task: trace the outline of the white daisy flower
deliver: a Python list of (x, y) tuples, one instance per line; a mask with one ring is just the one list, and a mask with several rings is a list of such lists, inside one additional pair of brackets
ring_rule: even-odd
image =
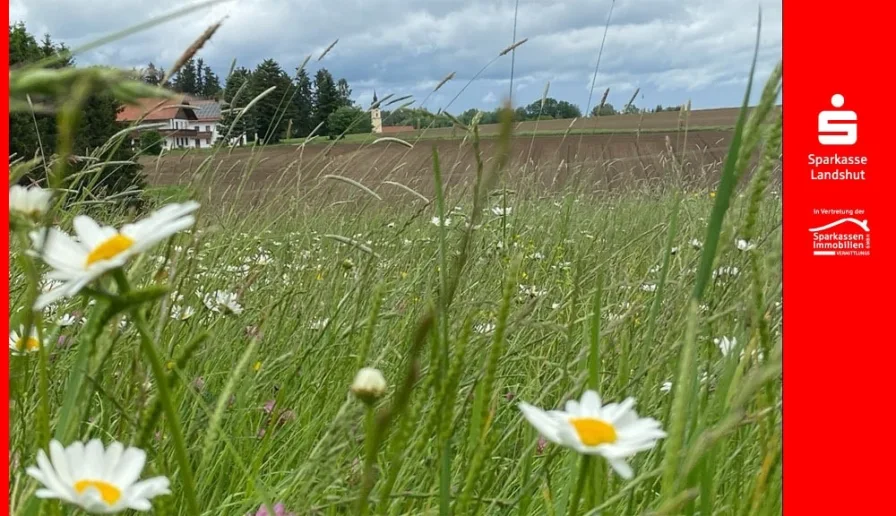
[(693, 248), (698, 250), (702, 248), (702, 242), (699, 240), (695, 238), (690, 241), (690, 244)]
[(724, 336), (720, 338), (715, 338), (713, 341), (719, 348), (723, 356), (727, 356), (730, 351), (737, 345), (737, 340), (734, 336), (730, 339)]
[(749, 251), (755, 248), (755, 245), (743, 239), (738, 239), (736, 242), (736, 246), (738, 250), (743, 251)]
[(603, 456), (617, 473), (625, 479), (632, 479), (633, 471), (625, 459), (639, 452), (648, 450), (655, 446), (657, 440), (666, 437), (666, 433), (661, 429), (660, 422), (652, 418), (641, 418), (633, 408), (635, 401), (630, 397), (621, 402), (602, 405), (600, 397), (595, 391), (586, 390), (579, 401), (571, 400), (566, 403), (565, 410), (543, 410), (523, 402), (519, 404), (524, 416), (544, 438), (554, 443), (571, 448), (580, 453)]
[(26, 187), (19, 185), (13, 185), (9, 191), (9, 208), (10, 212), (17, 212), (29, 217), (38, 217), (46, 213), (49, 208), (52, 192), (38, 186)]
[(12, 330), (9, 335), (9, 349), (16, 355), (21, 355), (36, 352), (40, 349), (40, 342), (37, 336), (36, 328), (32, 327), (30, 332), (26, 332), (24, 326), (20, 326), (19, 331)]
[(646, 283), (641, 285), (641, 290), (647, 292), (655, 292), (657, 288), (657, 285), (653, 283)]
[(672, 382), (666, 381), (661, 385), (660, 390), (661, 392), (666, 393), (670, 392), (673, 386)]
[(195, 315), (195, 309), (190, 306), (183, 307), (176, 305), (172, 307), (171, 314), (171, 318), (177, 320), (184, 321)]
[(495, 215), (500, 216), (506, 216), (510, 215), (512, 211), (512, 207), (508, 207), (504, 208), (499, 206), (491, 208), (491, 212)]
[(215, 312), (224, 313), (232, 313), (237, 315), (243, 312), (243, 308), (238, 301), (238, 297), (236, 293), (228, 292), (218, 290), (203, 297), (203, 302), (208, 309)]
[(49, 458), (42, 448), (37, 455), (37, 466), (31, 466), (26, 469), (27, 474), (42, 484), (43, 488), (36, 490), (35, 497), (46, 499), (58, 499), (78, 506), (88, 512), (96, 514), (111, 514), (123, 512), (129, 509), (146, 512), (152, 509), (150, 499), (160, 495), (170, 494), (168, 477), (159, 476), (137, 482), (146, 462), (146, 454), (142, 449), (131, 447), (125, 448), (121, 442), (113, 442), (105, 450), (101, 440), (95, 439), (86, 443), (76, 442), (65, 448), (56, 440), (51, 441)]
[(125, 265), (130, 258), (146, 250), (176, 233), (193, 225), (195, 220), (191, 213), (200, 206), (195, 201), (181, 204), (170, 204), (158, 210), (142, 220), (122, 226), (121, 231), (107, 226), (101, 226), (90, 217), (83, 215), (75, 217), (73, 225), (78, 238), (74, 238), (57, 228), (44, 229), (30, 233), (34, 249), (28, 253), (42, 258), (53, 270), (47, 274), (48, 278), (65, 282), (62, 286), (41, 294), (34, 307), (37, 311), (62, 298), (74, 296), (84, 287), (107, 272)]
[(431, 220), (431, 224), (438, 226), (443, 226), (447, 227), (451, 225), (451, 218), (447, 217), (443, 220), (438, 217), (439, 216), (434, 216)]
[(73, 325), (77, 322), (77, 318), (70, 314), (63, 314), (56, 323), (62, 327), (67, 327)]

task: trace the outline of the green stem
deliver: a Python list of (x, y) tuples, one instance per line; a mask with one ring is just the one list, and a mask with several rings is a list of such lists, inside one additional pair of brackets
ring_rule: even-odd
[[(190, 515), (201, 515), (196, 494), (195, 482), (190, 464), (180, 421), (174, 406), (163, 363), (150, 336), (146, 321), (138, 307), (133, 307), (130, 312), (140, 335), (141, 348), (150, 362), (162, 407), (167, 418), (174, 445), (176, 459), (180, 469), (179, 474), (183, 483), (183, 488)], [(130, 292), (130, 287), (127, 277), (122, 269), (117, 269), (113, 274), (122, 294)]]
[(579, 505), (593, 462), (593, 457), (589, 457), (588, 455), (583, 455), (581, 458), (581, 462), (578, 474), (578, 477), (574, 493), (570, 503), (568, 514), (572, 516), (576, 516), (578, 513)]
[[(359, 498), (358, 514), (364, 516), (368, 513), (369, 507), (368, 499), (374, 483), (373, 475), (373, 468), (376, 458), (377, 447), (376, 424), (375, 410), (372, 403), (367, 405), (365, 420), (365, 435), (366, 453), (364, 471), (362, 481), (361, 494)], [(387, 503), (384, 499), (381, 503)]]

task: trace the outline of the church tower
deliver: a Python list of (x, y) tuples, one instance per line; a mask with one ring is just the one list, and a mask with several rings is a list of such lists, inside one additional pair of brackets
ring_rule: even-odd
[(378, 100), (374, 89), (373, 100), (373, 104), (374, 106), (371, 110), (372, 132), (377, 133), (382, 133), (382, 125), (381, 110), (377, 104)]

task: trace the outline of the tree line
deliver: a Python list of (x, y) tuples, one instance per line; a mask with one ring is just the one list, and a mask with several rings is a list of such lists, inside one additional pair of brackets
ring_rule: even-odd
[[(581, 118), (583, 114), (580, 108), (576, 105), (567, 101), (546, 97), (543, 101), (539, 99), (525, 106), (518, 107), (514, 111), (514, 121), (528, 121)], [(388, 126), (411, 126), (417, 129), (443, 127), (450, 127), (453, 123), (450, 117), (440, 113), (433, 113), (424, 108), (401, 108), (393, 111), (382, 111), (383, 125)], [(681, 106), (671, 106), (665, 107), (658, 105), (653, 109), (646, 109), (640, 108), (630, 103), (618, 111), (611, 103), (604, 103), (593, 108), (590, 113), (591, 117), (681, 110)], [(500, 108), (490, 111), (481, 112), (478, 108), (471, 108), (457, 116), (457, 120), (465, 124), (470, 124), (476, 115), (480, 115), (479, 124), (491, 124), (498, 123), (500, 114)]]
[[(219, 78), (202, 59), (191, 59), (171, 78), (165, 81), (165, 71), (151, 63), (140, 72), (143, 80), (178, 92), (221, 101), (223, 106), (223, 117), (220, 124), (223, 135), (229, 132), (231, 140), (245, 133), (251, 140), (256, 134), (261, 142), (276, 143), (283, 139), (305, 137), (314, 134), (334, 137), (343, 133), (371, 132), (370, 116), (351, 100), (352, 89), (345, 78), (336, 79), (325, 67), (318, 70), (312, 79), (302, 66), (290, 76), (275, 59), (265, 59), (253, 69), (242, 67), (234, 68), (221, 87)], [(254, 100), (251, 109), (243, 111)]]
[[(31, 101), (35, 107), (33, 112), (13, 112), (9, 114), (9, 133), (10, 161), (52, 160), (55, 153), (59, 134), (55, 110), (49, 98), (32, 97)], [(103, 192), (110, 194), (121, 192), (132, 187), (142, 188), (144, 178), (141, 167), (134, 159), (134, 153), (127, 144), (109, 147), (102, 155), (92, 155), (103, 163), (112, 162), (116, 164), (100, 168), (98, 178), (74, 174), (89, 164), (90, 160), (72, 160), (72, 181), (65, 186), (78, 191), (89, 182), (96, 181), (91, 187), (92, 194), (98, 196)], [(77, 157), (95, 153), (125, 126), (117, 121), (117, 115), (123, 106), (108, 92), (97, 92), (89, 95), (81, 106), (79, 120), (74, 132), (73, 152)], [(9, 25), (9, 61), (10, 69), (56, 57), (55, 62), (49, 66), (56, 68), (75, 67), (75, 62), (64, 44), (54, 42), (48, 33), (40, 41), (28, 31), (23, 21)], [(46, 168), (38, 163), (20, 182), (44, 181)], [(120, 197), (124, 201), (131, 202), (136, 198)]]

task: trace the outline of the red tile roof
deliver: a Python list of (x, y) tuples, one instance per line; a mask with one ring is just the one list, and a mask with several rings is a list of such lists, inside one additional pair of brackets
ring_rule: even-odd
[(118, 113), (117, 120), (121, 122), (133, 122), (145, 115), (147, 116), (141, 120), (145, 122), (168, 120), (174, 119), (181, 108), (180, 106), (189, 103), (182, 96), (174, 99), (154, 98), (140, 99), (138, 105), (126, 105), (122, 111)]

